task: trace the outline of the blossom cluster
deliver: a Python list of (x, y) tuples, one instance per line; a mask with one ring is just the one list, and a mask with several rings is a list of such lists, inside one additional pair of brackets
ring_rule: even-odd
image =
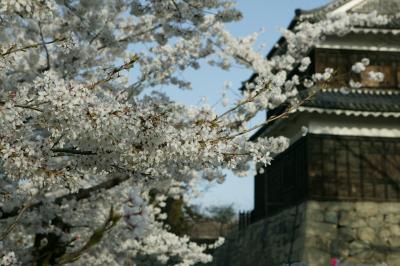
[[(368, 66), (370, 65), (370, 60), (367, 58), (363, 58), (360, 62), (356, 62), (356, 63), (352, 65), (351, 69), (353, 73), (360, 74), (366, 71)], [(384, 73), (380, 72), (373, 71), (369, 71), (367, 74), (368, 79), (374, 81), (378, 82), (382, 82), (384, 79)], [(350, 87), (353, 88), (358, 88), (362, 87), (362, 83), (351, 79), (349, 82)]]
[(372, 71), (368, 72), (368, 77), (369, 79), (374, 81), (381, 82), (383, 81), (385, 76), (384, 77), (384, 73), (380, 72), (377, 72)]
[(356, 62), (352, 67), (352, 71), (359, 74), (360, 73), (366, 70), (366, 67), (370, 64), (370, 60), (368, 58), (364, 58), (360, 61), (362, 62)]
[(10, 252), (0, 257), (0, 265), (9, 266), (19, 265), (16, 258), (14, 252)]

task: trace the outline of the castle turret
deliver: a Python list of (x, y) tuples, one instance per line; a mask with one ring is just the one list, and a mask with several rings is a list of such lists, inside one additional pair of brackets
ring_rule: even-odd
[[(262, 174), (255, 176), (255, 207), (251, 216), (251, 225), (231, 238), (221, 253), (243, 248), (243, 252), (235, 253), (227, 265), (266, 265), (275, 266), (300, 262), (310, 266), (328, 265), (333, 258), (349, 265), (375, 265), (379, 263), (390, 265), (400, 265), (400, 27), (399, 20), (377, 27), (356, 27), (344, 36), (328, 36), (308, 53), (312, 62), (304, 75), (322, 71), (326, 68), (334, 68), (336, 78), (327, 88), (303, 88), (298, 95), (300, 101), (310, 96), (310, 91), (319, 91), (285, 119), (278, 120), (260, 129), (252, 138), (268, 136), (285, 136), (290, 139), (291, 145), (286, 151), (278, 155)], [(289, 27), (293, 29), (300, 20), (317, 21), (332, 12), (369, 13), (373, 11), (390, 16), (400, 13), (400, 0), (336, 0), (323, 7), (309, 11), (296, 10), (296, 15)], [(365, 71), (359, 74), (350, 72), (352, 65), (367, 57), (370, 61)], [(281, 39), (268, 56), (272, 57), (284, 53), (286, 48), (285, 40)], [(380, 82), (372, 80), (367, 76), (370, 71), (384, 73), (384, 79)], [(285, 112), (285, 105), (266, 112), (268, 117)], [(357, 88), (349, 87), (349, 80), (360, 83)], [(304, 126), (309, 129), (306, 135), (298, 134)]]

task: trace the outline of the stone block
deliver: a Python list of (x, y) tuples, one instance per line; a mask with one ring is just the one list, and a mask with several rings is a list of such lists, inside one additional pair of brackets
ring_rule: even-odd
[(388, 241), (391, 247), (398, 248), (400, 248), (400, 237), (398, 236), (394, 236), (390, 237)]
[(340, 242), (344, 242), (346, 243), (356, 239), (357, 235), (357, 230), (349, 227), (343, 227), (338, 229), (338, 239)]
[[(348, 258), (344, 258), (341, 260), (339, 265), (342, 266), (342, 265), (345, 266), (351, 266), (355, 265), (359, 266), (360, 264), (360, 260), (359, 262), (358, 258), (354, 257), (346, 257)], [(364, 266), (363, 264), (362, 266)]]
[(318, 249), (309, 248), (305, 250), (302, 261), (306, 263), (306, 265), (311, 266), (317, 266), (326, 265), (326, 263), (330, 261), (331, 257), (329, 253), (327, 252), (322, 251)]
[(323, 204), (323, 203), (315, 201), (309, 201), (307, 204), (307, 211), (312, 210), (321, 210), (322, 208), (321, 209), (321, 204)]
[(325, 211), (324, 217), (324, 221), (328, 223), (335, 224), (339, 223), (338, 222), (338, 213), (336, 212), (331, 211), (327, 211), (326, 213)]
[(345, 258), (349, 256), (350, 252), (350, 250), (346, 248), (343, 248), (339, 250), (339, 253), (340, 257)]
[(400, 265), (400, 254), (389, 254), (387, 258), (387, 262), (386, 260), (388, 266), (395, 265)]
[(329, 212), (333, 211), (334, 212), (345, 211), (349, 211), (354, 209), (354, 205), (353, 203), (345, 202), (326, 202), (327, 205), (325, 209)]
[(380, 255), (373, 250), (364, 250), (357, 254), (356, 258), (358, 259), (360, 264), (363, 265), (360, 263), (364, 263), (368, 262), (369, 265), (375, 265), (375, 263), (383, 261), (380, 259), (385, 259), (380, 256), (380, 258), (376, 257)]
[(400, 203), (394, 202), (390, 203), (382, 203), (382, 204), (379, 209), (379, 212), (382, 214), (388, 214), (392, 213), (399, 214), (400, 212)]
[(331, 249), (333, 237), (328, 237), (325, 235), (321, 235), (317, 236), (309, 236), (304, 244), (305, 249), (310, 248), (316, 248), (324, 251), (328, 251)]
[(350, 256), (354, 256), (357, 255), (357, 254), (369, 249), (369, 245), (363, 242), (359, 241), (353, 241), (349, 244)]
[(390, 232), (395, 236), (400, 236), (400, 225), (393, 225), (395, 224), (389, 226), (389, 228)]
[(375, 233), (374, 229), (373, 229), (369, 227), (363, 227), (358, 229), (357, 234), (358, 238), (364, 242), (368, 243), (372, 243), (375, 239)]
[(342, 226), (346, 226), (354, 228), (364, 227), (368, 225), (367, 224), (363, 218), (357, 215), (357, 213), (352, 211), (341, 211), (339, 214), (339, 225)]
[(308, 222), (305, 231), (305, 235), (306, 239), (311, 236), (316, 236), (314, 235), (320, 236), (323, 238), (332, 238), (336, 236), (337, 232), (337, 226), (333, 224), (324, 223), (318, 222)]
[(356, 202), (355, 205), (355, 210), (357, 213), (357, 215), (368, 217), (377, 215), (379, 211), (379, 208), (378, 203), (372, 202)]
[(314, 210), (308, 210), (306, 217), (307, 221), (318, 222), (323, 222), (324, 220), (324, 212), (322, 210), (318, 209)]
[(365, 219), (359, 218), (357, 219), (353, 221), (352, 222), (350, 225), (352, 228), (357, 228), (366, 227), (367, 225), (366, 221), (364, 220)]
[(389, 213), (391, 214), (384, 215), (384, 222), (386, 223), (395, 224), (399, 224), (400, 222), (400, 215), (393, 213)]
[(384, 229), (380, 231), (379, 232), (378, 234), (381, 241), (381, 242), (386, 243), (390, 237), (391, 235), (390, 231), (385, 229)]
[(384, 224), (383, 219), (383, 215), (379, 214), (378, 215), (370, 217), (367, 219), (366, 220), (368, 225), (373, 228), (376, 229), (381, 228)]
[(357, 218), (354, 212), (348, 211), (340, 211), (339, 214), (339, 220), (338, 222), (340, 226), (349, 226), (350, 223)]

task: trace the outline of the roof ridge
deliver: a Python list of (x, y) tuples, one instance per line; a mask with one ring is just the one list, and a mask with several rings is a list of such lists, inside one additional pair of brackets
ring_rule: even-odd
[[(398, 10), (400, 7), (398, 0), (384, 0), (387, 1), (382, 4), (381, 0), (334, 0), (322, 6), (308, 10), (296, 9), (296, 16), (298, 20), (316, 19), (320, 19), (328, 13), (333, 12), (343, 12), (368, 13), (375, 11), (379, 13), (383, 11), (382, 15), (383, 14), (388, 15), (393, 15), (398, 12)], [(394, 4), (396, 4), (394, 9), (389, 7)], [(385, 9), (386, 3), (389, 8)]]
[(352, 1), (354, 0), (334, 0), (322, 6), (308, 10), (296, 9), (296, 14), (301, 15), (309, 15), (317, 13), (326, 12), (328, 12), (338, 7), (339, 6), (347, 3)]

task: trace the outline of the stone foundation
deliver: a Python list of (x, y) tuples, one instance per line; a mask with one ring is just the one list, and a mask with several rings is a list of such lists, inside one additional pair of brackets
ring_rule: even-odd
[(304, 231), (302, 224), (306, 217), (306, 205), (308, 204), (304, 203), (298, 206), (288, 209), (278, 214), (253, 224), (244, 230), (235, 232), (226, 238), (226, 243), (215, 252), (212, 265), (237, 266), (252, 265), (253, 266), (277, 265), (281, 266), (283, 262), (287, 262), (289, 258), (293, 261), (299, 261), (302, 257), (304, 241)]
[(400, 265), (400, 203), (350, 202), (323, 202), (309, 201), (285, 210), (278, 214), (253, 224), (244, 230), (232, 233), (226, 240), (225, 244), (215, 252), (213, 265), (240, 265), (281, 266), (287, 263), (302, 262), (309, 266), (317, 266), (330, 265), (331, 258), (337, 258), (346, 265), (375, 265), (379, 263), (385, 263), (389, 266), (395, 266)]
[(386, 203), (364, 202), (351, 203), (345, 202), (309, 202), (307, 205), (306, 226), (305, 230), (306, 238), (303, 260), (310, 265), (323, 265), (322, 263), (333, 257), (340, 258), (341, 261), (350, 265), (373, 265), (384, 262), (391, 266), (400, 265), (400, 203)]

